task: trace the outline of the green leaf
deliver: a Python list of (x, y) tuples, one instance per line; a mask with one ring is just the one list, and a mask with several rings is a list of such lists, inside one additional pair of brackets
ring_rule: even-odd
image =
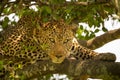
[(8, 27), (8, 22), (10, 21), (8, 17), (5, 17), (3, 22), (2, 25), (3, 29), (4, 28)]
[(102, 29), (104, 32), (108, 31), (104, 26)]
[(67, 0), (50, 0), (51, 4), (58, 4), (63, 3)]
[(0, 70), (4, 69), (3, 68), (3, 61), (0, 61)]
[(51, 14), (51, 12), (52, 12), (50, 7), (46, 6), (45, 9), (47, 12), (47, 13)]
[(80, 29), (83, 30), (83, 26), (81, 25), (80, 24)]
[(46, 18), (42, 18), (43, 23), (44, 22), (47, 22), (49, 19), (45, 17)]
[(16, 25), (16, 23), (17, 22), (13, 21), (12, 20), (11, 25)]
[(3, 19), (8, 22), (10, 20), (8, 19), (10, 18), (6, 17)]
[(84, 32), (87, 34), (89, 34), (88, 30), (85, 29)]
[(99, 29), (97, 29), (94, 31), (95, 33), (99, 32)]
[(74, 6), (70, 6), (66, 7), (66, 8), (65, 12), (68, 13), (72, 12), (72, 11), (74, 8)]
[(95, 35), (93, 31), (90, 35), (89, 39), (93, 38), (94, 36), (95, 38)]
[(3, 10), (3, 13), (8, 13), (10, 11), (10, 7), (6, 8)]
[(48, 13), (49, 14), (51, 14), (52, 11), (50, 7), (48, 6), (44, 6), (43, 5), (42, 10)]

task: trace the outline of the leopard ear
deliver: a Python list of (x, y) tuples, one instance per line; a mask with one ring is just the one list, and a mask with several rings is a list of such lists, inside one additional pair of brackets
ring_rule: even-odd
[(71, 25), (71, 29), (75, 34), (77, 30), (79, 25), (74, 23), (70, 24)]

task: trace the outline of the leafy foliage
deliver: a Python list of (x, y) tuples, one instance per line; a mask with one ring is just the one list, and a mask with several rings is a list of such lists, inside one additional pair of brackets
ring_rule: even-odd
[[(69, 1), (63, 0), (17, 0), (13, 1), (9, 0), (2, 0), (0, 3), (0, 24), (2, 27), (4, 29), (12, 25), (12, 26), (16, 25), (17, 22), (15, 20), (13, 21), (10, 20), (8, 16), (13, 13), (15, 13), (20, 19), (23, 15), (30, 14), (32, 17), (33, 15), (36, 20), (38, 16), (39, 17), (41, 18), (41, 21), (46, 22), (52, 20), (58, 20), (63, 19), (66, 23), (70, 24), (73, 23), (77, 24), (81, 22), (87, 23), (88, 24), (90, 28), (94, 26), (95, 30), (93, 31), (87, 29), (83, 26), (79, 26), (78, 30), (77, 31), (77, 37), (80, 39), (84, 39), (86, 40), (95, 37), (95, 33), (97, 33), (101, 30), (99, 28), (101, 25), (102, 23), (102, 31), (106, 32), (107, 30), (104, 26), (104, 19), (108, 18), (108, 16), (114, 14), (116, 11), (115, 6), (114, 8), (113, 4), (106, 2), (93, 2), (96, 1), (111, 1), (109, 0), (73, 0)], [(26, 47), (25, 45), (25, 49), (28, 50), (34, 50), (35, 48), (34, 46)], [(42, 78), (46, 80), (50, 78), (51, 76), (51, 74), (44, 77), (40, 77), (41, 80)], [(0, 70), (4, 69), (3, 68), (3, 61), (0, 61)], [(43, 44), (44, 45), (39, 45), (44, 49), (48, 46)], [(36, 25), (36, 23), (34, 23), (34, 19), (31, 19), (31, 20), (33, 23), (33, 25)], [(21, 75), (21, 80), (24, 80), (24, 75)], [(38, 15), (36, 16), (35, 17), (34, 12), (38, 12)], [(7, 50), (8, 47), (7, 46), (3, 49)], [(20, 68), (21, 66), (22, 65), (18, 65), (17, 68)], [(11, 74), (11, 78), (14, 79), (15, 76), (12, 76)], [(87, 1), (90, 1), (90, 3), (89, 5)], [(0, 42), (2, 39), (0, 35), (0, 37)], [(85, 35), (83, 36), (82, 34), (84, 33)], [(80, 3), (80, 2), (84, 2), (85, 3)], [(35, 9), (32, 8), (35, 7)], [(4, 18), (4, 19), (1, 18), (5, 17)], [(108, 77), (109, 79), (109, 76)]]
[[(69, 24), (73, 23), (77, 24), (81, 22), (84, 22), (88, 24), (90, 28), (93, 26), (94, 26), (94, 28), (98, 28), (94, 31), (95, 32), (89, 31), (87, 30), (83, 28), (83, 29), (80, 28), (78, 32), (80, 40), (81, 39), (91, 39), (89, 38), (95, 37), (95, 33), (99, 32), (100, 30), (99, 31), (98, 26), (99, 28), (101, 23), (102, 25), (102, 29), (105, 33), (107, 30), (104, 26), (104, 19), (108, 18), (108, 15), (111, 15), (115, 13), (116, 11), (114, 6), (113, 8), (113, 4), (110, 3), (105, 0), (100, 1), (98, 0), (98, 2), (96, 1), (91, 1), (93, 0), (87, 2), (86, 0), (77, 0), (79, 1), (73, 0), (69, 1), (63, 0), (22, 0), (24, 1), (19, 0), (11, 1), (7, 0), (5, 1), (3, 0), (0, 4), (0, 15), (1, 17), (5, 17), (2, 21), (1, 19), (2, 27), (5, 28), (11, 25), (15, 25), (17, 23), (14, 21), (11, 22), (7, 15), (14, 13), (20, 18), (25, 14), (29, 14), (34, 11), (35, 12), (36, 10), (39, 14), (38, 16), (42, 18), (40, 19), (44, 22), (46, 22), (50, 20), (58, 20), (62, 19)], [(86, 35), (84, 36), (80, 35), (82, 34), (83, 31)], [(85, 3), (80, 3), (80, 2), (84, 2)], [(32, 8), (33, 6), (34, 8), (34, 9)], [(34, 15), (33, 13), (32, 17)]]

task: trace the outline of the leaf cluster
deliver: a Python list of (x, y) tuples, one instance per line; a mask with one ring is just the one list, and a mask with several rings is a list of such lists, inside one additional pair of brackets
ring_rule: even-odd
[[(90, 28), (91, 26), (100, 27), (100, 23), (101, 24), (104, 24), (104, 19), (108, 18), (108, 15), (113, 15), (111, 14), (115, 13), (115, 9), (111, 3), (107, 2), (102, 3), (104, 2), (89, 1), (89, 2), (85, 0), (77, 0), (79, 1), (73, 0), (69, 1), (63, 0), (17, 0), (13, 1), (7, 0), (3, 0), (0, 4), (0, 15), (1, 17), (5, 17), (4, 19), (0, 21), (1, 24), (4, 29), (10, 25), (14, 25), (17, 23), (14, 21), (11, 22), (11, 21), (8, 16), (9, 15), (13, 13), (15, 13), (15, 16), (18, 16), (20, 18), (25, 14), (29, 14), (29, 12), (38, 12), (39, 14), (38, 16), (42, 18), (40, 19), (44, 22), (50, 21), (53, 20), (58, 20), (62, 19), (69, 24), (73, 23), (77, 24), (81, 22), (84, 22), (88, 24)], [(90, 37), (90, 38), (95, 36), (94, 32), (91, 32)], [(103, 26), (102, 30), (104, 31), (107, 31), (107, 29)], [(95, 32), (99, 32), (99, 29), (96, 29)], [(89, 32), (85, 30), (84, 31), (89, 34)], [(87, 34), (86, 37), (88, 37)], [(32, 8), (33, 7), (35, 8)]]

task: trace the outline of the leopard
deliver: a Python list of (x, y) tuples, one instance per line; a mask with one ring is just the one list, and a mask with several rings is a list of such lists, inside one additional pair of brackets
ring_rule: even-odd
[[(11, 26), (7, 28), (1, 32), (2, 38), (2, 42), (0, 42), (0, 55), (2, 56), (6, 56), (11, 57), (16, 59), (16, 58), (21, 60), (29, 61), (30, 63), (34, 63), (35, 61), (44, 60), (50, 60), (54, 63), (58, 63), (59, 64), (63, 62), (66, 58), (70, 58), (71, 56), (78, 60), (79, 59), (85, 60), (90, 59), (94, 59), (98, 54), (98, 53), (79, 44), (76, 37), (75, 36), (75, 31), (74, 33), (75, 28), (74, 27), (70, 25), (65, 23), (63, 20), (57, 21), (53, 20), (46, 22), (43, 23), (38, 15), (34, 16), (29, 15), (25, 15), (19, 20), (16, 26)], [(19, 60), (18, 61), (19, 63)]]

